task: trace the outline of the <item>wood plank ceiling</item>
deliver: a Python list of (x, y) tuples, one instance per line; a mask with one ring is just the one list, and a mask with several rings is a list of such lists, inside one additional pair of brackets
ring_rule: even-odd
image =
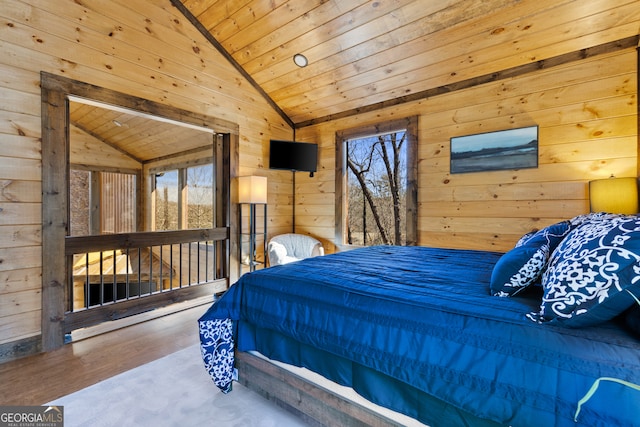
[[(101, 142), (139, 163), (143, 163), (164, 157), (195, 150), (212, 150), (214, 137), (211, 131), (182, 123), (147, 115), (142, 113), (95, 102), (73, 100), (69, 105), (70, 124)], [(74, 146), (75, 142), (72, 136), (71, 141), (73, 150), (85, 152), (90, 151), (89, 147)]]
[[(272, 0), (172, 0), (173, 4), (203, 32), (263, 93), (292, 125), (300, 127), (320, 121), (373, 109), (443, 90), (451, 90), (453, 85), (493, 76), (504, 71), (528, 65), (542, 66), (544, 60), (627, 39), (626, 43), (638, 34), (638, 15), (640, 11), (636, 0)], [(300, 69), (292, 59), (297, 52), (308, 57), (309, 65)]]

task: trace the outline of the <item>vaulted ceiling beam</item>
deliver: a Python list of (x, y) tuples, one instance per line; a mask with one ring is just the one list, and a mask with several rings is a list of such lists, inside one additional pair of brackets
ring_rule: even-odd
[(177, 8), (194, 27), (222, 54), (246, 80), (254, 87), (291, 128), (295, 128), (295, 125), (291, 119), (273, 100), (253, 78), (249, 74), (225, 49), (184, 5), (180, 0), (171, 0), (172, 5)]

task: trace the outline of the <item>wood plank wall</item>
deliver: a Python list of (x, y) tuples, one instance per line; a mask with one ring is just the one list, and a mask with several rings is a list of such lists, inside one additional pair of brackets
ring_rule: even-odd
[[(321, 237), (328, 252), (333, 252), (334, 223), (335, 132), (392, 118), (419, 115), (419, 245), (507, 250), (523, 232), (587, 211), (587, 181), (611, 175), (635, 177), (637, 161), (637, 63), (635, 50), (630, 49), (488, 84), (373, 112), (298, 129), (296, 140), (320, 143), (320, 169), (313, 179), (302, 173), (296, 175), (296, 231)], [(42, 253), (41, 246), (41, 139), (39, 72), (45, 71), (238, 123), (240, 130), (239, 175), (259, 174), (269, 177), (269, 234), (291, 231), (292, 173), (268, 170), (268, 139), (292, 139), (292, 129), (167, 0), (123, 0), (74, 2), (62, 0), (3, 0), (0, 14), (0, 171), (0, 352), (19, 352), (18, 346), (39, 339), (40, 325)], [(532, 170), (449, 175), (449, 137), (539, 124), (540, 128), (540, 167)]]
[[(637, 114), (637, 55), (635, 49), (625, 49), (508, 79), (481, 85), (382, 110), (297, 129), (297, 140), (320, 143), (320, 168), (314, 179), (302, 176), (296, 181), (296, 231), (321, 237), (329, 253), (334, 249), (334, 202), (335, 132), (394, 118), (419, 115), (418, 241), (419, 245), (506, 251), (526, 232), (589, 211), (587, 181), (611, 176), (637, 176), (638, 135)], [(539, 125), (539, 167), (534, 169), (458, 174), (449, 174), (450, 137)]]
[(270, 212), (274, 212), (274, 228), (278, 229), (277, 221), (290, 215), (291, 176), (265, 170), (269, 138), (292, 139), (292, 129), (260, 95), (167, 0), (120, 0), (79, 2), (60, 0), (2, 0), (0, 13), (0, 163), (0, 360), (9, 353), (19, 354), (22, 348), (33, 348), (39, 340), (41, 317), (41, 280), (43, 260), (41, 245), (41, 141), (40, 72), (44, 71), (237, 123), (240, 129), (239, 175), (260, 174), (270, 177)]

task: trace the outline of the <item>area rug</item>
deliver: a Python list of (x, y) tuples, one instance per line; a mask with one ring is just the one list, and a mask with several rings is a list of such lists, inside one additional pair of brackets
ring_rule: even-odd
[(301, 420), (238, 383), (234, 384), (233, 392), (222, 394), (215, 386), (206, 372), (201, 359), (199, 347), (195, 345), (111, 378), (51, 402), (47, 405), (62, 405), (64, 409), (64, 427), (88, 426), (95, 427), (131, 426), (139, 427), (188, 426), (289, 427), (306, 426)]

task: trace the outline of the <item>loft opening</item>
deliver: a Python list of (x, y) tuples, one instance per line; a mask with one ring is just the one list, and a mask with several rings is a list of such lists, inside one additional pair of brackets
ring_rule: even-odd
[(43, 171), (43, 297), (42, 348), (46, 351), (61, 346), (72, 331), (182, 301), (194, 301), (224, 290), (229, 286), (230, 220), (230, 177), (237, 157), (238, 127), (231, 123), (42, 72)]

